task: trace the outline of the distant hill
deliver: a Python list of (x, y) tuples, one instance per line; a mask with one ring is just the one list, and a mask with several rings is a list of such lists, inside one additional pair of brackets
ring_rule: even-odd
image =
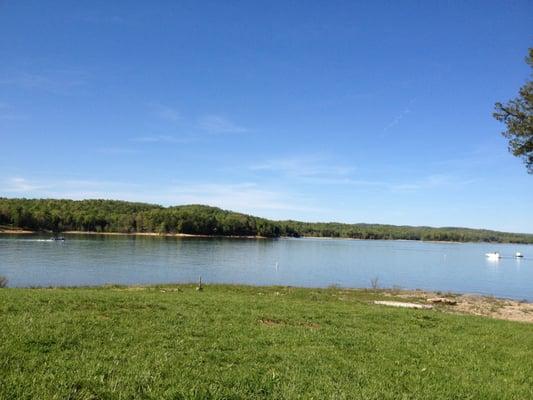
[(21, 229), (58, 232), (65, 231), (139, 233), (147, 232), (156, 233), (181, 233), (186, 234), (228, 236), (298, 237), (305, 236), (362, 239), (394, 239), (471, 242), (501, 242), (533, 244), (533, 234), (523, 234), (454, 227), (437, 228), (372, 224), (314, 223), (294, 221), (275, 221), (203, 205), (189, 205), (166, 207), (150, 204), (111, 200), (22, 199), (0, 198), (0, 225), (8, 229)]

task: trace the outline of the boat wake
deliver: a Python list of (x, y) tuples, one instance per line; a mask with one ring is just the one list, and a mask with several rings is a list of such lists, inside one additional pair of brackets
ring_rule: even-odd
[[(60, 240), (52, 238), (50, 239), (16, 239), (18, 243), (19, 242), (64, 242), (64, 240)], [(12, 239), (1, 239), (4, 241), (10, 241), (14, 239)]]

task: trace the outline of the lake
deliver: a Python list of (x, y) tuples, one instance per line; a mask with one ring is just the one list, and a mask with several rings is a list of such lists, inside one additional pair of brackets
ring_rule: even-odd
[[(371, 286), (371, 280), (377, 277), (379, 286), (389, 288), (394, 286), (406, 289), (421, 289), (483, 294), (533, 301), (533, 245), (462, 243), (435, 243), (412, 241), (378, 241), (323, 239), (269, 239), (193, 238), (85, 235), (66, 235), (66, 242), (45, 241), (46, 237), (35, 235), (28, 236), (0, 235), (0, 275), (6, 276), (11, 287), (100, 285), (109, 283), (128, 284), (179, 283), (197, 281), (200, 276), (205, 283), (232, 283), (262, 285), (286, 285), (312, 287), (326, 287), (332, 285), (357, 288)], [(484, 253), (498, 250), (504, 257), (497, 261), (488, 260)], [(526, 256), (522, 259), (514, 259), (515, 252), (521, 252)]]

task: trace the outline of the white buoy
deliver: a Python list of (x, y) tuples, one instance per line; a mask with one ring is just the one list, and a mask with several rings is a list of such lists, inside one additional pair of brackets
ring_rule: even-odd
[(275, 266), (276, 271), (280, 270), (279, 269), (279, 263), (277, 262), (276, 261)]

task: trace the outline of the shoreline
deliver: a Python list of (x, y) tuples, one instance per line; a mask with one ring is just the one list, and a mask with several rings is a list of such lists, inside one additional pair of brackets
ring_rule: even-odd
[(283, 237), (286, 238), (292, 238), (297, 239), (302, 238), (318, 240), (338, 240), (361, 241), (382, 241), (405, 242), (410, 242), (433, 243), (441, 243), (456, 244), (475, 243), (512, 244), (518, 244), (520, 243), (504, 242), (475, 242), (467, 241), (463, 242), (455, 241), (444, 241), (428, 240), (404, 239), (363, 239), (359, 238), (339, 237), (331, 237), (309, 236), (303, 236), (299, 237)]
[[(352, 295), (368, 297), (366, 301), (376, 307), (386, 306), (412, 308), (425, 308), (429, 310), (452, 314), (470, 315), (488, 318), (533, 324), (533, 302), (522, 301), (479, 294), (446, 292), (417, 289), (404, 289), (384, 288), (380, 289), (332, 287), (322, 288), (291, 286), (279, 286), (275, 285), (261, 286), (242, 284), (228, 284), (204, 283), (201, 287), (205, 290), (212, 288), (247, 290), (257, 291), (261, 293), (265, 291), (275, 291), (279, 293), (283, 291), (299, 291), (313, 293), (332, 292), (341, 301), (348, 295)], [(140, 285), (107, 284), (90, 286), (55, 286), (7, 287), (1, 290), (42, 290), (49, 291), (66, 290), (70, 291), (87, 290), (106, 290), (131, 292), (144, 291), (178, 291), (196, 287), (197, 283), (167, 283)]]
[(203, 238), (224, 238), (247, 239), (268, 239), (267, 237), (261, 236), (247, 236), (225, 235), (214, 235), (196, 234), (174, 233), (166, 233), (144, 232), (125, 233), (117, 232), (97, 232), (75, 231), (64, 231), (63, 234), (82, 235), (86, 234), (93, 235), (100, 235), (123, 236), (137, 236), (160, 237), (180, 237)]
[(6, 229), (0, 229), (0, 234), (33, 234), (38, 233), (37, 231), (33, 231), (20, 229), (12, 229), (14, 230)]
[[(220, 235), (196, 234), (174, 233), (138, 232), (129, 233), (127, 232), (106, 232), (84, 231), (64, 231), (60, 234), (79, 235), (95, 235), (118, 236), (135, 236), (158, 237), (172, 237), (195, 238), (222, 238), (245, 239), (302, 239), (325, 240), (369, 241), (384, 241), (407, 242), (433, 243), (437, 244), (441, 243), (448, 244), (460, 244), (475, 243), (493, 244), (498, 245), (502, 244), (519, 245), (533, 245), (532, 243), (499, 242), (469, 241), (462, 242), (458, 241), (420, 240), (414, 239), (368, 239), (341, 237), (299, 236), (301, 237), (287, 236), (272, 237), (260, 236)], [(12, 229), (0, 228), (0, 234), (26, 235), (37, 234), (54, 234), (50, 231), (35, 231), (23, 229)]]
[[(139, 232), (127, 233), (129, 232), (105, 232), (83, 231), (64, 231), (59, 234), (78, 235), (94, 235), (117, 236), (138, 236), (161, 237), (180, 237), (203, 238), (225, 238), (248, 239), (268, 239), (268, 237), (262, 236), (247, 236), (225, 235), (214, 235), (196, 234), (174, 233)], [(53, 234), (53, 232), (47, 231), (16, 230), (0, 229), (0, 234), (28, 235), (35, 234)]]

